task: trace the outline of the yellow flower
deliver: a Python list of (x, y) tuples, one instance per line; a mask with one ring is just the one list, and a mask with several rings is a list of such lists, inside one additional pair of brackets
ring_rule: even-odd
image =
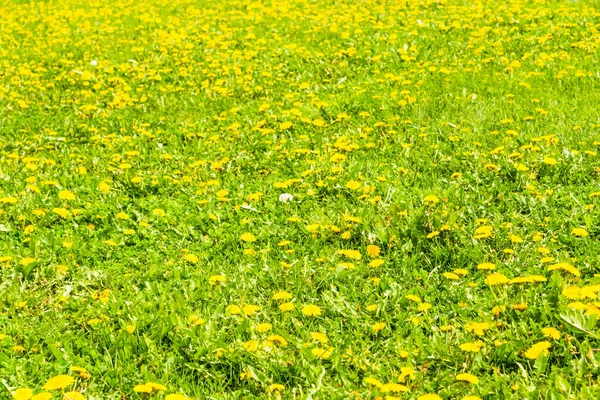
[(326, 349), (324, 348), (320, 348), (316, 347), (311, 350), (311, 353), (316, 357), (322, 359), (328, 359), (332, 353), (334, 349), (333, 347), (330, 347)]
[(199, 260), (198, 256), (195, 255), (190, 253), (191, 254), (187, 254), (183, 257), (185, 261), (186, 261), (192, 264), (196, 264)]
[(257, 332), (262, 333), (270, 331), (272, 328), (272, 324), (268, 323), (262, 323), (258, 325), (257, 325), (255, 329)]
[(247, 304), (242, 307), (242, 312), (243, 310), (244, 314), (249, 316), (253, 315), (260, 310), (260, 307), (256, 305), (253, 305)]
[(52, 390), (63, 389), (75, 383), (75, 379), (71, 376), (67, 375), (57, 375), (57, 376), (50, 378), (43, 387), (43, 389)]
[(13, 399), (16, 400), (30, 400), (33, 396), (33, 392), (31, 389), (27, 388), (21, 388), (16, 390), (13, 394)]
[(531, 359), (533, 360), (538, 358), (542, 353), (546, 355), (549, 353), (548, 350), (551, 346), (551, 343), (547, 341), (542, 341), (531, 346), (524, 354), (526, 358)]
[(302, 309), (302, 314), (306, 316), (320, 316), (322, 312), (321, 308), (315, 305), (309, 304), (310, 305), (305, 305)]
[(70, 366), (70, 371), (79, 373), (79, 377), (87, 379), (91, 377), (91, 376), (88, 371), (84, 368), (83, 368), (76, 366), (72, 366), (71, 368)]
[(384, 264), (384, 260), (380, 259), (374, 259), (367, 265), (372, 268), (377, 268), (382, 265)]
[(293, 311), (296, 308), (294, 304), (290, 302), (285, 302), (287, 303), (284, 303), (279, 306), (279, 310), (283, 312)]
[(585, 237), (589, 235), (589, 234), (586, 229), (580, 228), (574, 228), (571, 233), (576, 236), (583, 237)]
[(165, 398), (165, 400), (189, 400), (189, 397), (179, 394), (168, 394)]
[(470, 322), (465, 325), (465, 329), (469, 332), (472, 332), (479, 336), (480, 336), (484, 335), (485, 331), (489, 329), (490, 328), (490, 324), (486, 322), (480, 322), (482, 323), (474, 322)]
[(551, 327), (547, 327), (542, 329), (542, 333), (543, 333), (545, 337), (555, 340), (556, 340), (560, 339), (561, 335), (560, 331), (555, 328)]
[(372, 329), (374, 333), (377, 333), (384, 329), (386, 326), (387, 325), (383, 322), (378, 322), (380, 323), (374, 323), (376, 324), (372, 325)]
[(349, 189), (351, 190), (355, 190), (359, 189), (361, 185), (360, 184), (359, 182), (352, 180), (348, 182), (347, 182), (345, 186)]
[(63, 208), (53, 208), (52, 211), (57, 214), (61, 217), (66, 219), (67, 218), (72, 214), (67, 210)]
[[(268, 392), (271, 393), (277, 391), (283, 391), (285, 390), (285, 386), (281, 384), (271, 384), (267, 389)], [(167, 398), (166, 400), (168, 400)]]
[(53, 396), (52, 395), (51, 393), (47, 392), (42, 392), (33, 396), (30, 400), (51, 400)]
[(439, 395), (431, 393), (430, 394), (426, 394), (418, 397), (417, 400), (442, 400), (442, 399)]
[(486, 262), (482, 263), (480, 263), (477, 267), (477, 269), (482, 270), (492, 270), (496, 269), (496, 265), (492, 263)]
[(242, 241), (251, 243), (256, 241), (256, 237), (253, 234), (249, 233), (245, 233), (241, 235), (241, 239)]
[(26, 257), (22, 259), (19, 262), (20, 265), (26, 266), (30, 264), (31, 264), (36, 261), (36, 259), (31, 257)]
[(73, 391), (69, 391), (71, 392), (64, 393), (64, 400), (85, 400), (85, 397), (79, 392)]
[(456, 376), (456, 380), (461, 381), (470, 382), (468, 383), (477, 384), (479, 381), (479, 379), (474, 375), (467, 373), (461, 373), (463, 374), (459, 374)]
[(236, 315), (241, 313), (241, 309), (239, 306), (235, 305), (230, 305), (226, 307), (225, 311), (230, 314), (232, 315)]
[(146, 384), (138, 384), (133, 388), (134, 392), (139, 393), (151, 393), (152, 391), (152, 387)]
[(213, 285), (211, 286), (217, 285), (226, 281), (226, 277), (222, 275), (214, 275), (216, 276), (211, 276), (208, 281), (209, 285)]
[(474, 239), (482, 239), (487, 238), (492, 236), (493, 228), (492, 226), (480, 226), (475, 230), (474, 235)]
[(110, 192), (110, 186), (107, 181), (103, 181), (99, 183), (98, 188), (101, 192), (106, 194)]
[(433, 195), (428, 195), (423, 198), (423, 200), (424, 202), (431, 205), (435, 204), (439, 202), (439, 198), (437, 196)]
[(66, 190), (64, 190), (59, 192), (58, 197), (63, 200), (67, 200), (72, 201), (76, 200), (76, 197), (74, 193), (70, 191)]
[(376, 379), (375, 378), (367, 377), (368, 378), (364, 378), (363, 382), (366, 384), (372, 385), (377, 387), (380, 388), (383, 386), (383, 383)]
[(463, 351), (468, 352), (478, 352), (480, 351), (483, 344), (482, 343), (482, 342), (477, 341), (479, 342), (469, 342), (462, 344), (459, 346)]
[(367, 248), (367, 255), (368, 253), (369, 257), (374, 258), (378, 257), (380, 253), (380, 249), (378, 246), (374, 245), (368, 245)]
[(577, 268), (572, 265), (568, 263), (558, 263), (548, 267), (548, 271), (561, 270), (568, 272), (573, 275), (577, 277), (581, 276), (580, 275), (580, 271)]
[(284, 300), (291, 299), (292, 297), (292, 296), (289, 292), (285, 291), (279, 291), (273, 295), (273, 299), (276, 300)]
[(409, 388), (406, 386), (401, 384), (395, 383), (389, 383), (382, 385), (380, 389), (382, 393), (388, 393), (390, 392), (395, 393), (408, 392)]
[(326, 335), (320, 332), (312, 332), (311, 334), (311, 338), (321, 343), (326, 344), (328, 341), (328, 339)]
[(496, 274), (491, 274), (487, 276), (484, 282), (488, 285), (491, 286), (495, 286), (509, 283), (510, 281), (507, 277), (502, 274), (498, 273), (494, 273)]
[(338, 254), (343, 255), (351, 259), (358, 260), (360, 260), (362, 257), (361, 253), (359, 251), (355, 250), (338, 250)]

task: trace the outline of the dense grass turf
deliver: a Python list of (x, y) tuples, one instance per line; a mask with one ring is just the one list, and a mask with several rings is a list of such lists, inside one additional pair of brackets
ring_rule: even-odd
[(600, 289), (599, 198), (600, 13), (596, 1), (452, 0), (308, 0), (248, 1), (158, 0), (6, 0), (0, 9), (0, 399), (230, 399), (235, 398), (398, 399), (598, 398)]

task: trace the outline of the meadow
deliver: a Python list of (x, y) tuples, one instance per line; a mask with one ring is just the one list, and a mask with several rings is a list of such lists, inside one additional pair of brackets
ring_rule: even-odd
[(600, 268), (600, 156), (600, 9), (594, 0), (225, 0), (5, 0), (0, 5), (0, 399), (31, 400), (131, 399), (152, 400), (215, 399), (600, 399)]

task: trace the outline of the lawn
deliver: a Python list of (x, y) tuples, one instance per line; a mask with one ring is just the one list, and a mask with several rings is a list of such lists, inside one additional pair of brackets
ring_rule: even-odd
[(0, 399), (30, 400), (335, 399), (600, 399), (600, 214), (600, 9), (594, 0), (214, 0), (4, 0), (0, 5)]

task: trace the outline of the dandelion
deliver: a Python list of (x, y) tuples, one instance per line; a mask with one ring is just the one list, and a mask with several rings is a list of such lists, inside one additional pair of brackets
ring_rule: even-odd
[(223, 275), (213, 275), (215, 276), (211, 276), (208, 281), (209, 285), (213, 286), (221, 284), (225, 282), (226, 281), (226, 277)]
[(350, 181), (346, 183), (345, 187), (351, 190), (356, 190), (360, 188), (360, 183), (356, 181)]
[(409, 390), (410, 389), (406, 386), (401, 384), (395, 383), (386, 383), (388, 384), (384, 384), (380, 387), (380, 391), (383, 393), (397, 393), (408, 392)]
[(58, 390), (63, 389), (70, 386), (75, 383), (75, 379), (71, 376), (67, 375), (58, 375), (51, 378), (43, 385), (43, 389), (50, 390)]
[(186, 261), (191, 264), (196, 264), (199, 260), (198, 256), (195, 255), (190, 253), (191, 254), (187, 254), (183, 257), (185, 261)]
[(64, 190), (59, 192), (58, 197), (63, 200), (73, 201), (76, 200), (76, 197), (74, 193), (68, 190)]
[(581, 237), (585, 237), (589, 235), (589, 233), (583, 228), (573, 228), (572, 232), (571, 233), (576, 236)]
[(245, 233), (241, 235), (241, 240), (248, 243), (251, 243), (256, 241), (256, 237), (253, 234), (249, 233)]
[(27, 388), (21, 388), (16, 390), (13, 394), (13, 399), (16, 400), (30, 400), (33, 396), (33, 392), (31, 389)]
[(417, 400), (442, 400), (442, 398), (438, 395), (433, 393), (429, 393), (418, 397)]
[(488, 285), (490, 286), (494, 286), (503, 285), (508, 283), (511, 281), (507, 277), (501, 274), (491, 274), (486, 277), (484, 282)]
[(384, 384), (380, 381), (376, 379), (371, 377), (366, 377), (368, 378), (364, 378), (363, 382), (366, 384), (374, 386), (378, 388), (381, 388), (383, 385)]
[(378, 257), (380, 253), (380, 249), (378, 246), (374, 245), (368, 245), (367, 248), (367, 255), (368, 253), (369, 257), (374, 258)]
[(547, 341), (542, 341), (531, 346), (524, 354), (526, 358), (533, 360), (537, 359), (540, 355), (545, 354), (543, 355), (548, 355), (548, 350), (551, 346), (551, 343)]
[(380, 322), (373, 325), (372, 324), (372, 329), (374, 333), (378, 333), (386, 327), (386, 324), (382, 322)]
[(309, 304), (310, 305), (305, 305), (302, 309), (302, 314), (306, 316), (320, 316), (322, 312), (321, 308), (315, 305)]
[(30, 400), (50, 400), (54, 397), (53, 396), (51, 393), (47, 392), (41, 392), (31, 397)]
[(296, 308), (294, 304), (290, 302), (285, 302), (287, 303), (283, 303), (279, 306), (279, 310), (283, 312), (289, 312), (295, 310)]
[(475, 353), (480, 351), (483, 344), (482, 342), (469, 342), (462, 344), (459, 346), (463, 351), (467, 352), (471, 352)]
[(555, 328), (551, 327), (547, 327), (542, 329), (542, 332), (546, 338), (556, 340), (560, 339), (561, 335), (560, 331)]

